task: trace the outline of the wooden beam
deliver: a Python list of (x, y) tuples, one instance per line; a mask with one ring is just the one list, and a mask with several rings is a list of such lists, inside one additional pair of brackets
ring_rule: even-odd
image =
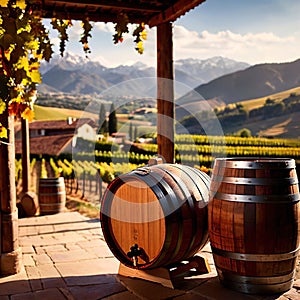
[(112, 22), (116, 22), (116, 16), (121, 12), (125, 12), (128, 16), (130, 23), (139, 23), (143, 22), (151, 27), (162, 23), (175, 21), (178, 18), (205, 1), (206, 0), (202, 0), (154, 1), (130, 1), (130, 2), (123, 0), (117, 1), (101, 0), (103, 1), (91, 0), (80, 0), (76, 1), (70, 0), (31, 0), (35, 10), (36, 9), (41, 11), (44, 18), (51, 18), (55, 15), (59, 18), (78, 20), (81, 20), (87, 14), (91, 21)]
[(71, 7), (74, 8), (74, 7), (89, 8), (89, 7), (105, 9), (116, 9), (122, 11), (122, 10), (127, 11), (125, 10), (132, 11), (144, 11), (152, 13), (157, 13), (161, 11), (161, 7), (166, 7), (166, 4), (162, 5), (156, 6), (151, 3), (149, 4), (145, 3), (147, 2), (142, 2), (137, 4), (133, 4), (127, 1), (102, 1), (92, 0), (84, 1), (64, 0), (44, 0), (44, 5)]
[(205, 1), (206, 0), (178, 0), (180, 1), (176, 1), (173, 5), (169, 5), (168, 8), (157, 14), (150, 19), (147, 24), (151, 27), (156, 26), (159, 24), (166, 22), (170, 22), (174, 21), (178, 18)]
[(157, 134), (158, 154), (163, 157), (166, 162), (170, 163), (174, 163), (174, 97), (173, 68), (173, 52), (172, 29), (172, 23), (164, 23), (157, 26), (157, 111)]

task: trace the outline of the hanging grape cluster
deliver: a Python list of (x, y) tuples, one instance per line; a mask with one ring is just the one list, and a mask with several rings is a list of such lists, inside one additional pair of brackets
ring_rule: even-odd
[(140, 23), (136, 28), (133, 33), (134, 38), (135, 36), (134, 42), (136, 43), (136, 47), (135, 48), (138, 52), (139, 54), (143, 54), (144, 51), (143, 42), (144, 41), (147, 39), (147, 30), (146, 32), (144, 23)]
[(128, 25), (129, 22), (127, 14), (121, 13), (117, 16), (117, 21), (114, 28), (115, 28), (115, 33), (113, 36), (113, 40), (116, 45), (119, 42), (123, 42), (123, 37), (124, 33), (128, 33), (129, 32)]
[(58, 31), (59, 35), (60, 43), (60, 55), (63, 56), (65, 50), (66, 42), (67, 40), (68, 42), (68, 36), (67, 29), (72, 26), (72, 24), (71, 20), (62, 20), (55, 17), (51, 19), (51, 22), (52, 28)]
[(90, 22), (88, 17), (87, 17), (82, 20), (81, 25), (83, 29), (83, 32), (81, 36), (80, 43), (82, 43), (84, 52), (85, 52), (87, 56), (88, 53), (91, 53), (88, 42), (88, 38), (90, 38), (92, 37), (91, 32), (92, 28), (93, 28)]

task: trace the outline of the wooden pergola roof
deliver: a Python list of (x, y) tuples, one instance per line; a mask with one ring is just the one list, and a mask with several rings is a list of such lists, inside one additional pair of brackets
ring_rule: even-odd
[(139, 23), (143, 22), (151, 27), (162, 23), (175, 21), (179, 17), (183, 15), (206, 0), (118, 0), (114, 1), (106, 0), (35, 0), (31, 1), (37, 6), (36, 8), (41, 10), (44, 18), (52, 18), (54, 14), (60, 18), (68, 18), (76, 20), (81, 20), (86, 14), (91, 21), (108, 22), (117, 22), (117, 16), (121, 13), (126, 13), (130, 23)]

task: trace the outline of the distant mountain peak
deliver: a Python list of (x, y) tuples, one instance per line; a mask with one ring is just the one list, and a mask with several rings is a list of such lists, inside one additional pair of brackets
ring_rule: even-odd
[[(42, 64), (40, 70), (43, 76), (43, 82), (45, 85), (43, 91), (47, 90), (47, 86), (59, 91), (67, 93), (74, 92), (85, 94), (101, 93), (103, 89), (126, 80), (130, 80), (135, 78), (152, 77), (156, 74), (154, 67), (150, 67), (142, 62), (137, 62), (131, 65), (122, 65), (112, 68), (105, 67), (98, 61), (94, 61), (85, 57), (66, 52), (62, 58), (58, 55), (54, 55), (50, 62)], [(180, 82), (192, 88), (204, 83), (208, 82), (223, 75), (247, 68), (249, 64), (237, 62), (220, 56), (202, 60), (193, 58), (183, 59), (174, 62), (175, 76), (175, 80)]]

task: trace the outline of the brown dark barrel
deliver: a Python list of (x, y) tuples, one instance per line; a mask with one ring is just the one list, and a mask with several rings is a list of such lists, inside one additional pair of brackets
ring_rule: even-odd
[(268, 294), (283, 292), (291, 288), (295, 270), (296, 260), (299, 249), (299, 194), (298, 181), (295, 166), (295, 161), (291, 159), (216, 159), (211, 180), (210, 195), (208, 210), (209, 235), (214, 259), (220, 281), (226, 286), (243, 292), (253, 294), (257, 293)]
[(21, 198), (21, 202), (20, 200), (23, 209), (27, 217), (28, 216), (33, 216), (38, 213), (39, 207), (38, 199), (37, 195), (33, 192), (31, 191), (27, 191)]
[[(194, 168), (188, 166), (173, 164), (161, 164), (143, 167), (118, 177), (109, 185), (102, 199), (100, 216), (103, 234), (108, 245), (115, 256), (124, 264), (132, 268), (147, 269), (170, 265), (191, 257), (201, 249), (208, 242), (207, 213), (207, 208), (210, 179), (208, 175)], [(135, 256), (138, 260), (136, 263)]]
[(43, 215), (53, 214), (61, 212), (64, 210), (66, 202), (66, 195), (64, 179), (62, 176), (57, 178), (40, 178), (39, 183), (39, 198), (40, 214)]

